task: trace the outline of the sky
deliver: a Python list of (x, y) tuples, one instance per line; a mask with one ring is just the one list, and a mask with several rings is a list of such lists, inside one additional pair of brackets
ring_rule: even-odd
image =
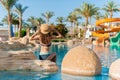
[[(38, 17), (42, 17), (41, 14), (41, 13), (45, 13), (47, 11), (53, 11), (55, 13), (55, 17), (54, 15), (50, 20), (51, 23), (55, 22), (56, 18), (61, 16), (64, 17), (68, 16), (70, 12), (72, 12), (75, 8), (79, 8), (82, 3), (85, 2), (92, 4), (95, 4), (97, 8), (98, 7), (102, 8), (106, 3), (107, 5), (107, 2), (112, 1), (112, 0), (111, 0), (18, 0), (17, 4), (18, 3), (22, 4), (23, 7), (26, 6), (28, 7), (24, 13), (23, 16), (23, 20), (27, 20), (30, 16)], [(0, 6), (0, 21), (1, 21), (3, 17), (7, 15), (7, 13), (3, 6), (1, 4)], [(120, 0), (113, 0), (115, 3), (118, 3), (120, 6)], [(120, 13), (116, 13), (114, 17), (120, 17)]]

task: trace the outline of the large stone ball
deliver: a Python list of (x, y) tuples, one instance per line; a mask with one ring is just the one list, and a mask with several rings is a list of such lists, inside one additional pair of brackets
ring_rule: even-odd
[(75, 47), (68, 51), (68, 52), (65, 56), (62, 62), (62, 72), (64, 73), (76, 75), (85, 76), (92, 76), (98, 74), (102, 73), (101, 72), (101, 64), (100, 60), (97, 56), (94, 51), (84, 46), (78, 46), (76, 47)]
[(120, 80), (120, 59), (119, 59), (115, 61), (111, 64), (109, 71), (109, 74), (112, 78), (116, 80)]

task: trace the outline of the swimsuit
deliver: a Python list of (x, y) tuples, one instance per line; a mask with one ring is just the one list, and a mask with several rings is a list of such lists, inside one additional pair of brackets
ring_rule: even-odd
[(51, 45), (51, 43), (47, 44), (40, 44), (41, 46), (45, 46), (50, 47)]
[(49, 55), (50, 57), (50, 53), (48, 52), (40, 52), (39, 59), (42, 60), (46, 60), (48, 57)]
[[(49, 55), (50, 57), (50, 53), (48, 52), (40, 52), (39, 57), (40, 60), (44, 60), (48, 58)], [(50, 47), (51, 46), (51, 42), (50, 44), (40, 44), (41, 46), (45, 46)]]

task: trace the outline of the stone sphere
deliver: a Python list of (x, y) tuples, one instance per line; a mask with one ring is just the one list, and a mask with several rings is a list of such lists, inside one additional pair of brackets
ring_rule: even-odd
[(62, 62), (62, 72), (65, 73), (74, 75), (85, 76), (92, 76), (98, 74), (102, 73), (101, 72), (101, 64), (100, 60), (94, 51), (84, 46), (79, 46), (75, 47), (69, 50), (67, 54), (65, 56)]
[(109, 74), (112, 78), (116, 80), (120, 80), (120, 59), (119, 59), (115, 61), (111, 64), (109, 71)]

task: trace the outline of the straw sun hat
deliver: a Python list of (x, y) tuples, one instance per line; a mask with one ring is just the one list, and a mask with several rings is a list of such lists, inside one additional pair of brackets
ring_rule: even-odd
[(41, 33), (46, 34), (48, 34), (49, 33), (51, 29), (49, 24), (41, 24), (40, 29)]

